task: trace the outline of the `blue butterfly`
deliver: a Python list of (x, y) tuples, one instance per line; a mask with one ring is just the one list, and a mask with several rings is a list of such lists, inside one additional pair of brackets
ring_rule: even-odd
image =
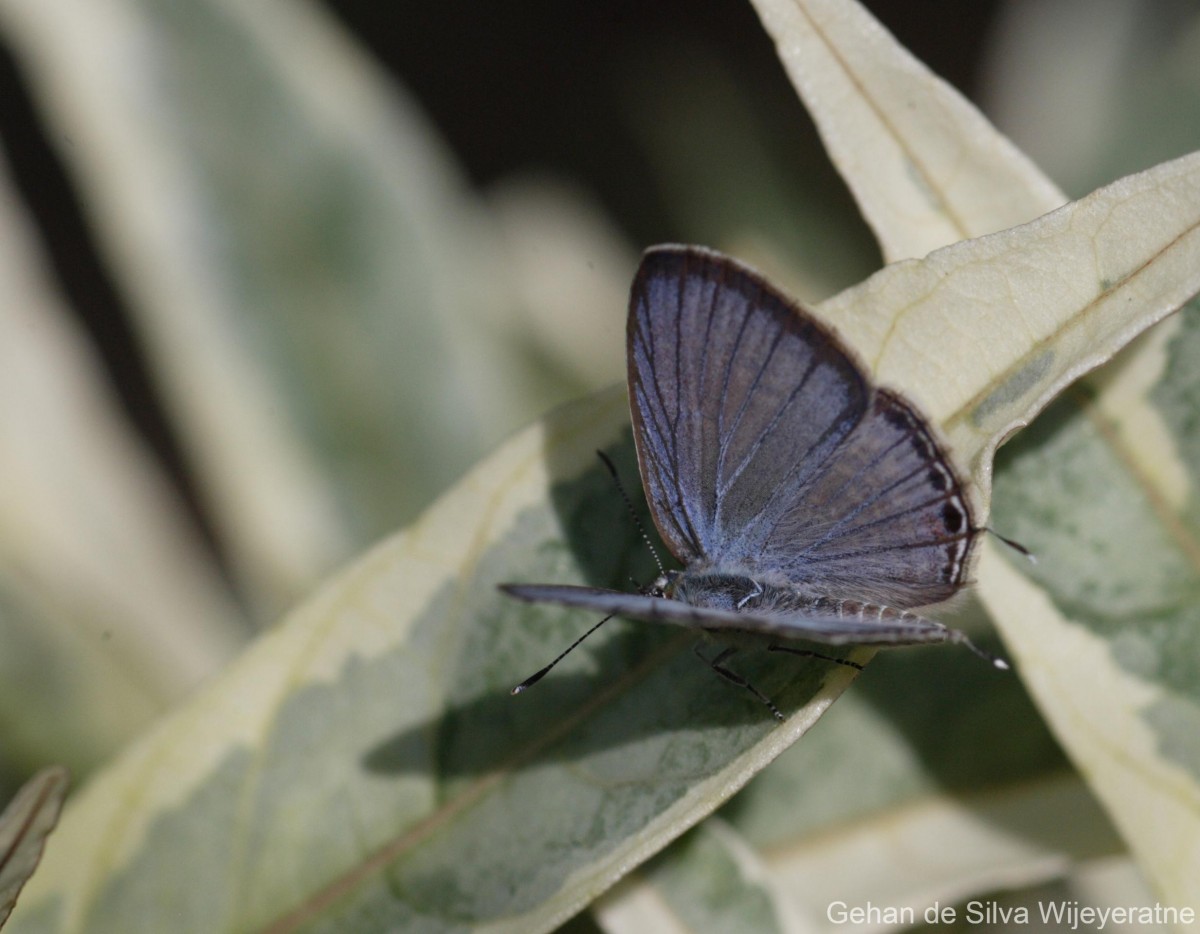
[[(642, 593), (553, 584), (504, 584), (501, 589), (513, 597), (706, 630), (734, 630), (831, 645), (894, 645), (943, 642), (964, 643), (1002, 669), (1008, 665), (976, 648), (963, 633), (913, 611), (950, 599), (966, 585), (978, 533), (962, 483), (922, 415), (897, 392), (873, 385), (864, 367), (827, 327), (747, 267), (711, 249), (664, 245), (647, 251), (633, 283), (627, 329), (628, 386), (639, 469), (655, 526), (685, 570), (666, 572)], [(733, 650), (728, 648), (711, 663), (720, 673), (755, 692), (779, 716), (771, 702), (720, 664)], [(522, 691), (552, 667), (553, 663), (517, 688)]]

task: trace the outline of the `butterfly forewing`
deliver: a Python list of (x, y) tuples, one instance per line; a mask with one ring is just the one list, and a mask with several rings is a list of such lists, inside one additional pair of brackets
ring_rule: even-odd
[(659, 248), (646, 254), (633, 288), (628, 328), (630, 398), (640, 467), (655, 523), (674, 554), (686, 564), (742, 559), (731, 544), (760, 515), (772, 492), (781, 485), (802, 486), (813, 481), (832, 452), (862, 418), (871, 393), (860, 371), (814, 321), (795, 313), (789, 302), (757, 276), (727, 258), (695, 248)]
[(964, 583), (974, 530), (960, 481), (920, 416), (896, 393), (872, 389), (865, 372), (827, 329), (750, 270), (720, 255), (694, 248), (666, 247), (648, 252), (634, 285), (628, 327), (630, 392), (639, 461), (656, 525), (674, 553), (688, 566), (715, 567), (789, 584), (812, 593), (843, 596), (900, 607), (922, 606), (947, 599)]

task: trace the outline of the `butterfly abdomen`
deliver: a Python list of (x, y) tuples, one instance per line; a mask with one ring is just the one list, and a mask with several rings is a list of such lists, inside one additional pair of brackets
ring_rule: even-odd
[(693, 606), (745, 613), (787, 616), (798, 614), (806, 614), (861, 623), (899, 624), (929, 621), (919, 615), (906, 610), (871, 602), (812, 594), (800, 589), (760, 582), (744, 575), (682, 572), (675, 577), (666, 596)]

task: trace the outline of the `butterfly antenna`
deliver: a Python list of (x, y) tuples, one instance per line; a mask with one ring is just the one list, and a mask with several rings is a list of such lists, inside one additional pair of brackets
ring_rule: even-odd
[(981, 531), (986, 531), (998, 539), (1012, 549), (1025, 557), (1033, 564), (1037, 564), (1037, 557), (1029, 549), (1017, 542), (1000, 534), (990, 527), (984, 527)]
[(572, 651), (606, 622), (612, 618), (614, 614), (610, 614), (602, 619), (577, 639), (566, 649), (547, 665), (513, 688), (510, 693), (514, 695), (521, 693), (541, 680), (547, 673)]
[(597, 450), (597, 454), (609, 472), (619, 493), (623, 500), (635, 525), (653, 557), (658, 568), (660, 575), (665, 575), (666, 571), (658, 553), (653, 544), (640, 517), (635, 508), (621, 481), (614, 463), (604, 452)]
[(996, 668), (1000, 670), (1010, 670), (1011, 666), (1005, 659), (984, 650), (977, 646), (969, 639), (963, 635), (960, 641), (973, 652), (978, 656), (991, 664)]

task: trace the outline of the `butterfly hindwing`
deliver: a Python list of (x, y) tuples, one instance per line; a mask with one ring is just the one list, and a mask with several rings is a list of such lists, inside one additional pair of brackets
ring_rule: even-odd
[(833, 454), (813, 482), (795, 487), (773, 498), (734, 546), (752, 557), (745, 562), (750, 574), (767, 569), (791, 581), (803, 581), (806, 588), (822, 594), (842, 594), (902, 608), (928, 605), (949, 599), (965, 581), (975, 532), (961, 484), (927, 428), (904, 400), (887, 390), (877, 391), (867, 414)]
[(655, 596), (582, 586), (506, 584), (501, 589), (509, 595), (528, 602), (549, 603), (644, 621), (668, 623), (694, 629), (735, 630), (760, 634), (787, 640), (801, 640), (833, 645), (859, 644), (872, 645), (898, 645), (959, 641), (961, 634), (932, 620), (883, 607), (869, 606), (861, 617), (837, 611), (836, 605), (783, 612), (721, 609)]

